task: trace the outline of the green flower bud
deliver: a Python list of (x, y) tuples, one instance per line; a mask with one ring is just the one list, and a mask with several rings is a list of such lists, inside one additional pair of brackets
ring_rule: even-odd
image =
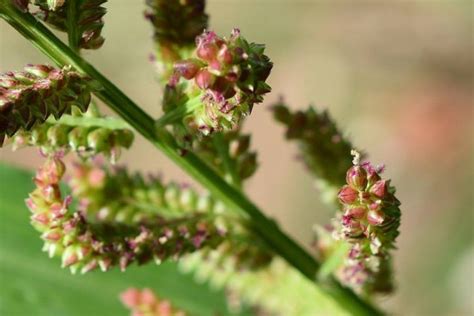
[(112, 146), (112, 145), (109, 140), (110, 139), (109, 137), (112, 131), (108, 129), (102, 128), (97, 128), (89, 133), (87, 137), (88, 148), (89, 147), (98, 152), (109, 151)]
[[(73, 122), (80, 125), (74, 127), (74, 125), (60, 120), (55, 122), (47, 122), (35, 125), (30, 131), (23, 131), (13, 137), (14, 149), (23, 146), (33, 146), (40, 147), (44, 153), (53, 153), (59, 151), (67, 151), (71, 150), (76, 152), (82, 157), (89, 157), (101, 153), (108, 157), (112, 161), (116, 161), (120, 152), (121, 148), (129, 148), (133, 142), (134, 136), (132, 131), (126, 128), (120, 128), (114, 129), (106, 127), (101, 127), (101, 125), (107, 126), (108, 119), (100, 117), (97, 113), (91, 113), (94, 111), (88, 111), (83, 114), (75, 112), (74, 116), (63, 116), (64, 120), (74, 118)], [(90, 126), (89, 118), (93, 117), (98, 126)]]
[(89, 129), (87, 128), (81, 127), (80, 126), (73, 128), (68, 134), (68, 143), (71, 148), (73, 151), (77, 151), (86, 150), (87, 146), (87, 138), (89, 133)]

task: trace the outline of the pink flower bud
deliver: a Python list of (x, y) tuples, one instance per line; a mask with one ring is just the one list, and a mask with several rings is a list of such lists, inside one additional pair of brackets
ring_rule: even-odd
[(346, 209), (346, 213), (345, 214), (357, 219), (360, 219), (366, 216), (367, 210), (365, 207), (359, 206), (361, 207), (351, 207)]
[(214, 75), (209, 72), (209, 71), (205, 69), (198, 72), (195, 78), (195, 81), (199, 88), (203, 89), (203, 90), (207, 89), (214, 84), (215, 80), (216, 79)]
[(110, 258), (102, 258), (104, 259), (100, 259), (98, 263), (102, 271), (104, 272), (108, 271), (112, 264), (112, 262)]
[(369, 223), (370, 224), (376, 226), (382, 224), (382, 223), (384, 220), (383, 212), (382, 212), (379, 210), (370, 210), (367, 215), (367, 219)]
[(170, 302), (166, 301), (161, 301), (156, 307), (156, 315), (165, 316), (172, 316), (173, 314), (173, 310)]
[(128, 307), (131, 308), (139, 305), (140, 303), (140, 298), (141, 294), (139, 290), (134, 288), (129, 288), (124, 292), (120, 294), (120, 298), (123, 304)]
[(69, 253), (68, 255), (66, 252), (64, 257), (63, 255), (63, 267), (67, 267), (72, 265), (78, 262), (78, 258), (76, 254), (74, 253)]
[(221, 62), (228, 65), (231, 65), (233, 61), (233, 57), (232, 54), (227, 45), (223, 45), (221, 49), (219, 50), (217, 58)]
[(196, 52), (197, 56), (205, 61), (209, 62), (214, 61), (218, 52), (218, 48), (215, 44), (203, 41), (198, 47)]
[(84, 274), (93, 270), (97, 268), (98, 266), (98, 265), (96, 260), (93, 260), (88, 263), (81, 269), (81, 273)]
[(385, 196), (387, 188), (387, 180), (378, 180), (370, 189), (370, 193), (380, 198), (382, 198)]
[(40, 213), (32, 216), (31, 219), (36, 222), (43, 225), (47, 225), (49, 222), (49, 218), (47, 214), (45, 213)]
[(344, 185), (341, 189), (338, 194), (338, 197), (341, 203), (344, 204), (351, 204), (353, 203), (357, 200), (358, 196), (358, 191), (357, 191), (350, 186), (348, 185)]
[(151, 289), (147, 288), (145, 288), (142, 292), (141, 294), (140, 301), (141, 304), (150, 306), (151, 305), (155, 304), (157, 301), (157, 300), (154, 294)]
[(42, 235), (42, 238), (46, 240), (53, 241), (58, 241), (62, 238), (62, 234), (58, 231), (49, 231), (51, 232), (46, 232), (46, 233)]
[(95, 168), (91, 170), (88, 176), (89, 184), (94, 188), (100, 188), (103, 186), (105, 179), (106, 175), (105, 171), (99, 168)]
[(196, 63), (191, 60), (184, 60), (182, 61), (176, 62), (173, 67), (175, 72), (179, 74), (181, 76), (188, 80), (192, 79), (195, 76), (199, 69), (199, 67)]
[(364, 190), (367, 184), (367, 173), (363, 167), (359, 166), (353, 166), (347, 171), (346, 178), (346, 182), (350, 185), (359, 190)]

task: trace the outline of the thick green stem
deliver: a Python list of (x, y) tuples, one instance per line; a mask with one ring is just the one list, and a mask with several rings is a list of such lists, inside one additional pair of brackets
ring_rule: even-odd
[[(154, 119), (147, 114), (119, 89), (92, 66), (63, 43), (42, 24), (29, 14), (21, 12), (12, 5), (10, 0), (0, 0), (0, 16), (4, 19), (45, 54), (60, 66), (71, 65), (78, 71), (90, 77), (96, 81), (99, 89), (95, 92), (96, 96), (117, 113), (143, 136), (152, 143), (191, 176), (199, 182), (230, 208), (238, 211), (249, 219), (256, 234), (274, 251), (312, 281), (316, 281), (316, 275), (320, 265), (307, 252), (280, 230), (274, 221), (268, 218), (241, 192), (230, 185), (218, 175), (205, 163), (192, 153), (183, 154), (170, 133), (163, 129), (156, 129)], [(379, 311), (356, 296), (353, 292), (336, 282), (327, 282), (319, 285), (352, 315), (380, 315)]]

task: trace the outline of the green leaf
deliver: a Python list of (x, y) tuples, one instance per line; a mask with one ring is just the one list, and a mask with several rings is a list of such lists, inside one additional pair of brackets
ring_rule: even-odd
[(99, 271), (84, 275), (71, 275), (68, 270), (59, 268), (59, 262), (55, 259), (49, 259), (45, 253), (41, 251), (41, 241), (37, 232), (29, 225), (29, 215), (24, 200), (32, 189), (32, 173), (0, 164), (0, 315), (33, 315), (37, 316), (64, 315), (128, 315), (128, 311), (123, 307), (118, 298), (119, 293), (129, 287), (150, 287), (160, 296), (170, 299), (173, 303), (195, 315), (231, 315), (227, 309), (223, 292), (212, 291), (206, 286), (195, 283), (190, 276), (179, 273), (175, 263), (165, 263), (160, 266), (150, 265), (139, 267), (132, 267), (123, 273), (116, 270), (105, 273)]

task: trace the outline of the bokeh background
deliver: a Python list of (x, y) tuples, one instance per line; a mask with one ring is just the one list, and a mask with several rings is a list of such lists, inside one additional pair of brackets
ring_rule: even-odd
[[(237, 25), (246, 37), (256, 42), (267, 44), (267, 52), (276, 64), (269, 81), (274, 90), (264, 104), (257, 106), (245, 128), (253, 133), (254, 146), (259, 152), (260, 170), (247, 186), (247, 193), (270, 215), (276, 217), (286, 231), (308, 247), (312, 238), (311, 223), (326, 222), (333, 212), (319, 202), (312, 179), (296, 159), (296, 148), (284, 140), (282, 128), (273, 122), (267, 107), (281, 96), (295, 108), (304, 108), (310, 104), (329, 110), (357, 147), (365, 149), (373, 162), (387, 164), (386, 174), (397, 187), (402, 206), (402, 224), (395, 261), (398, 290), (394, 295), (379, 299), (387, 309), (398, 315), (474, 315), (473, 272), (474, 267), (473, 218), (473, 118), (473, 2), (450, 0), (297, 1), (293, 0), (209, 0), (208, 12), (211, 16), (211, 28), (225, 35)], [(107, 41), (101, 50), (85, 53), (85, 57), (149, 112), (158, 115), (160, 94), (148, 56), (152, 50), (151, 29), (142, 17), (143, 1), (109, 0), (104, 33)], [(4, 22), (0, 20), (0, 71), (19, 69), (25, 64), (48, 62), (43, 56)], [(142, 139), (138, 139), (133, 150), (124, 154), (123, 162), (138, 170), (164, 172), (167, 178), (175, 178), (186, 181), (187, 177)], [(0, 161), (28, 168), (38, 167), (41, 157), (34, 151), (25, 149), (14, 153), (8, 148), (1, 148)]]

